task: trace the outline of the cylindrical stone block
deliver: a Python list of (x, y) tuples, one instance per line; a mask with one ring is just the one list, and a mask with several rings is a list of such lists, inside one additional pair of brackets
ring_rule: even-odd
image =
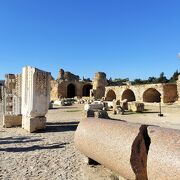
[(83, 154), (108, 168), (118, 173), (127, 179), (136, 179), (140, 180), (141, 179), (146, 180), (147, 178), (146, 166), (147, 160), (147, 149), (146, 144), (149, 144), (144, 140), (146, 136), (147, 127), (142, 125), (136, 124), (131, 124), (118, 121), (92, 118), (88, 118), (88, 119), (81, 121), (79, 125), (75, 134), (75, 145)]
[(180, 132), (179, 130), (169, 129), (157, 127), (150, 126), (149, 128), (148, 126), (148, 133), (150, 137), (151, 141), (151, 142), (148, 154), (147, 167), (148, 179), (151, 180), (156, 180), (154, 179), (162, 180), (160, 179), (165, 180), (165, 179), (170, 180), (179, 180), (180, 178)]

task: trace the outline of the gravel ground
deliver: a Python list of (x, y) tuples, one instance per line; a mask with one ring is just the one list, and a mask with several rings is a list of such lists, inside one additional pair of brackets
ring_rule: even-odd
[[(74, 138), (74, 133), (79, 122), (83, 117), (83, 112), (77, 107), (65, 107), (65, 108), (50, 110), (47, 116), (48, 122), (46, 131), (37, 133), (29, 134), (24, 130), (20, 128), (7, 128), (9, 129), (2, 128), (2, 117), (0, 123), (0, 179), (11, 179), (15, 180), (26, 179), (42, 179), (46, 180), (53, 179), (81, 179), (81, 168), (84, 162), (84, 156), (78, 151), (76, 149), (73, 142)], [(69, 116), (72, 117), (69, 121)]]
[[(2, 128), (2, 115), (0, 115), (0, 179), (7, 180), (34, 180), (38, 179), (49, 180), (56, 180), (54, 179), (63, 180), (88, 179), (84, 173), (85, 161), (85, 156), (80, 153), (74, 146), (74, 134), (77, 126), (80, 120), (83, 119), (84, 114), (82, 105), (76, 105), (69, 107), (62, 107), (58, 109), (49, 110), (47, 117), (47, 130), (30, 134), (21, 128)], [(163, 106), (164, 117), (158, 117), (158, 106), (146, 106), (147, 112), (145, 113), (126, 113), (126, 115), (114, 115), (109, 111), (110, 117), (135, 123), (152, 124), (171, 128), (180, 129), (180, 122), (179, 118), (180, 112), (180, 105), (173, 105), (171, 106)], [(88, 173), (96, 174), (96, 179), (100, 180), (107, 179), (115, 179), (109, 171), (102, 167), (93, 169), (87, 169)], [(92, 175), (90, 179), (94, 180)]]

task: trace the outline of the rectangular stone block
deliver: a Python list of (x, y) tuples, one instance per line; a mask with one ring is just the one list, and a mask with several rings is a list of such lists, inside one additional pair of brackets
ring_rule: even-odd
[(32, 118), (34, 117), (29, 117), (23, 116), (22, 121), (22, 128), (23, 128), (29, 132), (31, 132), (29, 133), (35, 132), (39, 130), (44, 130), (46, 127), (46, 117), (42, 116), (44, 117), (36, 117)]
[(23, 118), (22, 123), (22, 128), (30, 132), (34, 132), (41, 129), (45, 129), (46, 125), (46, 118), (45, 116), (48, 110), (50, 101), (50, 73), (28, 66), (23, 68), (22, 77), (22, 102), (21, 106)]
[(85, 111), (92, 110), (102, 110), (104, 106), (102, 105), (104, 104), (85, 104), (84, 109)]
[(144, 103), (134, 102), (128, 102), (128, 110), (130, 110), (134, 112), (143, 112), (144, 110)]
[(50, 73), (28, 66), (23, 68), (22, 79), (22, 114), (25, 116), (29, 116), (33, 117), (44, 116), (47, 112), (49, 107), (50, 97)]
[(5, 128), (9, 128), (19, 126), (21, 126), (22, 122), (22, 116), (20, 115), (3, 115), (3, 127)]

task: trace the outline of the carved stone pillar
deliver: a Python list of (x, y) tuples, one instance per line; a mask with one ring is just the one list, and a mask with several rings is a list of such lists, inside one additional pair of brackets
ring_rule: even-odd
[(41, 129), (45, 129), (46, 125), (46, 118), (45, 116), (48, 110), (50, 98), (50, 73), (41, 70), (28, 66), (23, 68), (22, 77), (22, 116), (23, 114), (22, 121), (22, 128), (23, 128), (29, 132), (33, 132)]

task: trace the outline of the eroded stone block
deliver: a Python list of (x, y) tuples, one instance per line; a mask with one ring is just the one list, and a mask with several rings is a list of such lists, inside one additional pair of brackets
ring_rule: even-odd
[(22, 123), (22, 127), (26, 130), (31, 133), (39, 130), (44, 130), (46, 127), (46, 117), (42, 116), (43, 117), (31, 117), (23, 116)]
[(143, 112), (144, 110), (144, 103), (134, 102), (128, 102), (128, 109), (134, 112)]
[(5, 128), (9, 128), (19, 126), (21, 126), (22, 122), (22, 116), (20, 115), (3, 115), (3, 127)]

